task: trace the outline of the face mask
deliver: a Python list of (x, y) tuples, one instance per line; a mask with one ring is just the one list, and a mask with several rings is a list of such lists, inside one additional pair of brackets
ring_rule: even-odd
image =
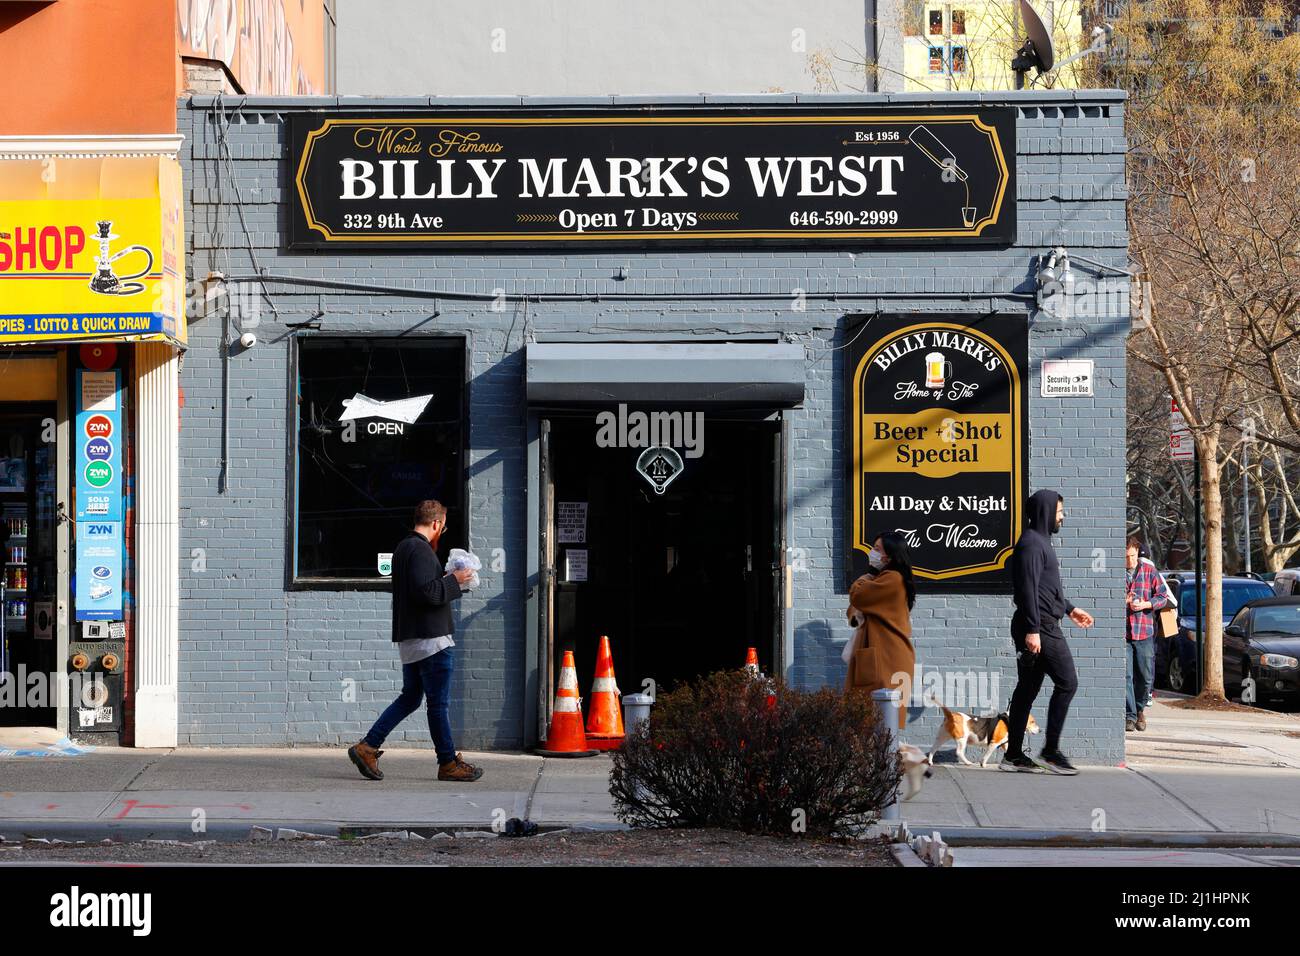
[(873, 548), (868, 554), (868, 561), (871, 567), (877, 570), (881, 569), (884, 563), (884, 554)]

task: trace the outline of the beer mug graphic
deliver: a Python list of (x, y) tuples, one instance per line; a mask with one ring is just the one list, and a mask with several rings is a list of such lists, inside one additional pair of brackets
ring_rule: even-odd
[(952, 375), (952, 362), (945, 359), (943, 353), (938, 351), (927, 354), (925, 361), (926, 365), (926, 371), (925, 388), (930, 389), (942, 389), (945, 385), (946, 378)]

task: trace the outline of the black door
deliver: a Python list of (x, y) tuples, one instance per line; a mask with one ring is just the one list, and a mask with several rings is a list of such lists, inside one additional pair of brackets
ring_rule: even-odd
[(610, 637), (617, 679), (623, 692), (642, 691), (648, 679), (658, 692), (715, 670), (738, 669), (743, 665), (747, 647), (756, 647), (763, 671), (777, 671), (784, 574), (780, 538), (780, 422), (706, 414), (701, 455), (682, 455), (682, 469), (661, 494), (636, 468), (642, 448), (597, 446), (592, 416), (552, 417), (550, 443), (554, 477), (553, 506), (571, 516), (580, 507), (586, 519), (558, 530), (552, 545), (555, 571), (554, 651), (574, 650), (580, 687), (585, 694), (593, 678), (597, 643), (602, 634)]

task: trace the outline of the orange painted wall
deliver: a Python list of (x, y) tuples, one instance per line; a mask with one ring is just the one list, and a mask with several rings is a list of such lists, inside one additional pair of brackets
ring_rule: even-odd
[(0, 135), (169, 133), (176, 131), (176, 0), (53, 0), (49, 2), (0, 2)]

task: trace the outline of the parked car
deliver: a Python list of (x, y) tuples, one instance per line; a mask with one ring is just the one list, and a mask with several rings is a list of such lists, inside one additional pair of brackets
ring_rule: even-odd
[[(1198, 656), (1195, 642), (1198, 602), (1195, 590), (1195, 573), (1179, 571), (1165, 574), (1178, 608), (1178, 634), (1170, 638), (1155, 638), (1155, 684), (1180, 693), (1193, 693), (1197, 687)], [(1273, 597), (1273, 589), (1267, 583), (1244, 577), (1224, 577), (1223, 582), (1223, 622), (1225, 627), (1247, 602)], [(1202, 598), (1205, 585), (1202, 581)]]
[(1249, 601), (1239, 610), (1225, 630), (1223, 650), (1224, 682), (1230, 696), (1240, 695), (1246, 676), (1253, 680), (1255, 691), (1252, 704), (1292, 699), (1300, 694), (1300, 597), (1275, 597)]
[(1278, 571), (1272, 581), (1274, 594), (1278, 596), (1289, 596), (1300, 594), (1300, 569), (1291, 568)]

